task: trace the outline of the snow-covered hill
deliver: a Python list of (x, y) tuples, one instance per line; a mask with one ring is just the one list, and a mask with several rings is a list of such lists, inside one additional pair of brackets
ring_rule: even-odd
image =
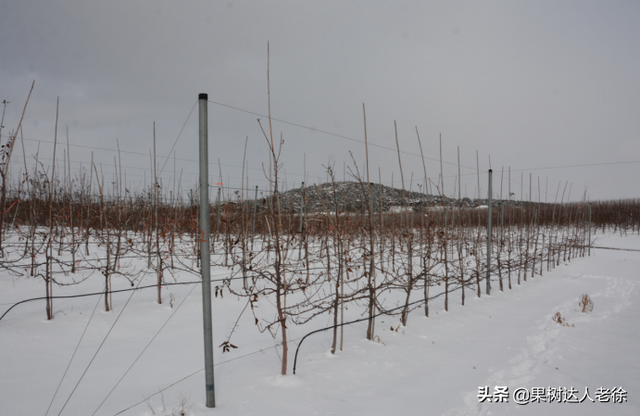
[[(399, 189), (375, 183), (363, 183), (347, 181), (333, 183), (329, 182), (321, 184), (302, 187), (286, 191), (281, 193), (281, 202), (283, 210), (292, 210), (298, 212), (303, 201), (307, 210), (313, 212), (329, 210), (334, 212), (336, 204), (340, 212), (351, 211), (360, 211), (368, 202), (368, 195), (370, 191), (374, 212), (379, 212), (381, 205), (384, 212), (393, 211), (393, 207), (408, 209), (419, 211), (428, 207), (440, 206), (444, 205), (449, 206), (474, 207), (489, 204), (487, 199), (452, 198), (438, 195), (429, 195), (425, 193)], [(518, 207), (522, 201), (493, 200), (491, 205), (498, 206), (503, 203)]]

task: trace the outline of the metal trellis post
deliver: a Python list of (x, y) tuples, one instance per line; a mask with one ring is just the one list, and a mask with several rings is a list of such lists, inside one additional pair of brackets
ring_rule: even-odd
[(488, 174), (488, 228), (487, 232), (488, 236), (487, 241), (487, 248), (486, 281), (486, 294), (490, 296), (490, 288), (491, 290), (490, 281), (491, 258), (492, 238), (492, 171), (493, 170), (489, 169)]
[(210, 242), (208, 180), (208, 136), (207, 109), (208, 97), (207, 93), (200, 93), (199, 98), (199, 156), (200, 178), (200, 228), (199, 233), (200, 241), (203, 306), (204, 341), (206, 394), (206, 406), (210, 408), (215, 407), (214, 375), (213, 368), (212, 318), (210, 266)]

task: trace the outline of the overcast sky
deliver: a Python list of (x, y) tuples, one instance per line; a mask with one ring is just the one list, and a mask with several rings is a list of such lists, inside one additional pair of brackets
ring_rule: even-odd
[[(283, 138), (280, 178), (285, 189), (327, 181), (327, 167), (332, 165), (337, 180), (349, 179), (356, 166), (366, 181), (363, 104), (366, 108), (371, 181), (402, 187), (393, 126), (396, 122), (405, 186), (418, 192), (425, 179), (416, 130), (420, 133), (428, 179), (437, 185), (440, 172), (440, 136), (444, 163), (444, 192), (457, 197), (458, 147), (460, 154), (462, 196), (473, 198), (478, 194), (477, 160), (480, 172), (480, 192), (486, 197), (488, 168), (494, 171), (494, 197), (507, 197), (509, 166), (514, 197), (528, 199), (530, 177), (533, 200), (554, 201), (559, 186), (572, 200), (640, 198), (640, 2), (636, 1), (215, 1), (19, 1), (4, 1), (0, 6), (0, 101), (8, 100), (1, 141), (16, 128), (33, 79), (36, 84), (22, 124), (27, 166), (33, 170), (36, 152), (46, 168), (51, 165), (57, 96), (60, 100), (57, 160), (62, 165), (68, 131), (72, 174), (89, 169), (92, 155), (106, 182), (112, 182), (118, 143), (128, 189), (138, 189), (150, 181), (154, 121), (156, 128), (157, 161), (165, 189), (193, 188), (198, 174), (198, 93), (209, 93), (209, 138), (211, 183), (222, 180), (225, 186), (240, 188), (245, 140), (248, 144), (246, 159), (249, 188), (268, 189), (268, 145), (257, 121), (260, 117), (267, 132), (267, 41), (270, 46), (270, 86), (274, 136)], [(16, 144), (11, 169), (16, 176), (25, 167), (21, 142)]]

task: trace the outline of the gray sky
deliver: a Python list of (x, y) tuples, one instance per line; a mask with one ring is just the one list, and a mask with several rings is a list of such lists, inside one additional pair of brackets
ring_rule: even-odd
[[(479, 159), (481, 194), (486, 197), (489, 160), (494, 171), (494, 196), (507, 195), (507, 169), (511, 167), (511, 192), (528, 199), (531, 176), (533, 200), (540, 199), (554, 201), (557, 189), (571, 188), (571, 200), (580, 200), (585, 193), (591, 199), (640, 198), (640, 2), (632, 1), (163, 1), (4, 1), (0, 7), (0, 100), (8, 100), (2, 137), (16, 128), (32, 81), (37, 81), (22, 125), (28, 165), (32, 169), (37, 148), (44, 166), (51, 165), (57, 96), (60, 102), (57, 160), (63, 163), (67, 125), (73, 174), (90, 167), (92, 149), (107, 182), (112, 181), (118, 142), (129, 190), (150, 182), (154, 120), (156, 124), (157, 155), (164, 185), (169, 191), (180, 176), (183, 190), (194, 186), (198, 173), (197, 109), (191, 113), (200, 92), (209, 93), (209, 136), (211, 182), (219, 181), (219, 158), (225, 186), (240, 187), (244, 144), (248, 136), (247, 167), (250, 188), (267, 189), (268, 147), (256, 118), (267, 128), (267, 40), (270, 44), (271, 109), (274, 120), (273, 134), (284, 139), (280, 160), (285, 188), (327, 181), (326, 166), (332, 165), (339, 181), (355, 169), (350, 150), (364, 178), (365, 166), (363, 102), (366, 108), (371, 180), (401, 186), (393, 125), (396, 120), (406, 188), (416, 191), (425, 180), (415, 128), (420, 133), (429, 180), (438, 183), (440, 134), (442, 138), (445, 194), (453, 196), (460, 148), (463, 196), (477, 196), (476, 151)], [(12, 162), (12, 173), (24, 169), (22, 146), (17, 143)]]

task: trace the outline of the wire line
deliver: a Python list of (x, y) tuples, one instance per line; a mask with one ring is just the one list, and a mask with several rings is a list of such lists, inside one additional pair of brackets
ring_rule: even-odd
[(174, 150), (175, 147), (185, 128), (199, 100), (196, 100), (196, 101), (185, 121), (174, 143), (165, 160), (165, 162), (163, 166), (160, 171), (160, 175), (161, 175), (168, 161), (171, 154)]
[(72, 391), (58, 414), (60, 416), (62, 413), (78, 387), (91, 366), (115, 326), (119, 320), (130, 301), (136, 291), (132, 291), (131, 295), (129, 297), (107, 333), (87, 366)]
[(146, 352), (149, 347), (169, 322), (191, 294), (197, 285), (194, 285), (185, 297), (155, 334), (129, 367), (118, 381), (100, 404), (92, 414), (92, 416), (95, 415), (102, 406), (121, 382), (142, 356)]
[(48, 414), (60, 388), (74, 359), (77, 352), (82, 341), (93, 318), (102, 297), (100, 296), (97, 301), (92, 313), (78, 342), (70, 360), (58, 385), (45, 414), (45, 416)]

